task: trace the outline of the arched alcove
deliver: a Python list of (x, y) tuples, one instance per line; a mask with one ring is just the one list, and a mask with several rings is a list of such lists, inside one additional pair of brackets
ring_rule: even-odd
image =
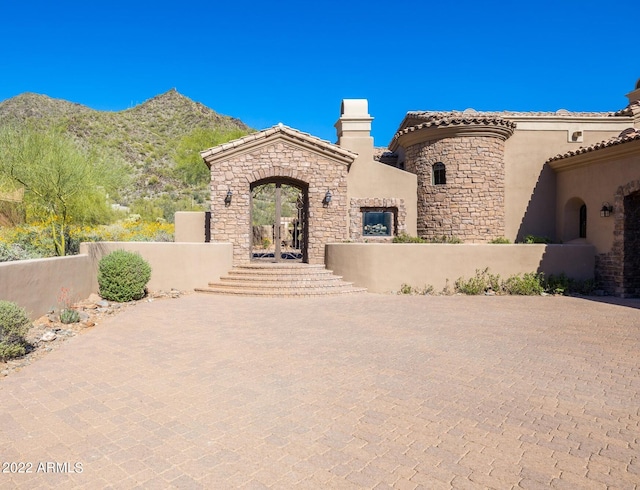
[(563, 214), (563, 229), (561, 238), (563, 242), (567, 242), (578, 239), (587, 237), (587, 208), (585, 203), (580, 197), (573, 197), (567, 201), (564, 207)]

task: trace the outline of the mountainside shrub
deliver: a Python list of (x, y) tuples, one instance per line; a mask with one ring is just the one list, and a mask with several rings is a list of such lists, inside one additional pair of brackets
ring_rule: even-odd
[(24, 309), (12, 302), (0, 300), (0, 360), (4, 361), (12, 358), (21, 356), (25, 354), (27, 343), (25, 337), (31, 325), (31, 323)]
[(137, 253), (130, 252), (123, 250), (117, 250), (101, 258), (99, 263), (98, 274), (99, 293), (104, 298), (111, 301), (124, 302), (140, 299), (146, 295), (146, 286), (150, 279), (151, 275), (151, 268), (147, 262)]

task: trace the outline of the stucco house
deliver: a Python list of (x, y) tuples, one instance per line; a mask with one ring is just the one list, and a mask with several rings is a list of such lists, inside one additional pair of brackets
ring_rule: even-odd
[[(335, 145), (282, 124), (200, 152), (211, 173), (210, 241), (232, 242), (234, 263), (241, 264), (257, 260), (296, 260), (311, 264), (325, 264), (325, 246), (330, 243), (383, 243), (402, 233), (428, 239), (457, 238), (467, 244), (485, 244), (500, 236), (517, 243), (529, 235), (546, 238), (555, 243), (587, 243), (595, 248), (594, 274), (608, 293), (627, 296), (640, 294), (640, 80), (628, 95), (629, 103), (622, 111), (604, 113), (548, 112), (410, 111), (402, 120), (387, 149), (376, 148), (371, 134), (372, 119), (365, 99), (344, 100), (335, 126), (337, 133)], [(272, 248), (255, 241), (255, 204), (264, 185), (270, 185), (275, 206), (273, 229)]]

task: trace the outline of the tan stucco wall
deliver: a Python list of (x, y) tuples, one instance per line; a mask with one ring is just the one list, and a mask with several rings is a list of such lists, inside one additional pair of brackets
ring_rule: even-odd
[[(513, 135), (505, 143), (505, 236), (513, 242), (529, 234), (557, 239), (555, 215), (556, 209), (556, 181), (554, 173), (545, 163), (550, 157), (616, 136), (630, 123), (626, 118), (618, 118), (624, 120), (617, 122), (616, 118), (610, 118), (608, 123), (578, 123), (574, 122), (538, 123), (539, 129), (521, 129), (531, 127), (535, 123), (516, 120), (517, 128)], [(583, 128), (583, 142), (567, 142), (568, 131), (574, 127)], [(599, 128), (591, 131), (590, 127)]]
[(326, 267), (359, 287), (365, 287), (371, 292), (381, 292), (398, 291), (403, 283), (419, 289), (431, 284), (439, 292), (448, 284), (452, 290), (456, 279), (462, 277), (469, 278), (474, 276), (477, 269), (489, 268), (490, 272), (505, 278), (511, 275), (528, 272), (543, 272), (548, 275), (564, 273), (569, 277), (577, 279), (593, 279), (595, 249), (588, 245), (502, 245), (464, 244), (456, 245), (434, 244), (329, 244), (326, 248)]
[(205, 242), (205, 212), (176, 212), (174, 216), (175, 229), (174, 236), (174, 242), (203, 243)]
[(63, 288), (67, 289), (70, 300), (86, 299), (93, 290), (89, 256), (83, 255), (73, 256), (5, 262), (0, 263), (0, 299), (14, 302), (24, 308), (32, 319), (37, 318), (52, 309), (58, 309), (64, 305), (59, 304), (58, 300)]
[[(575, 238), (575, 226), (572, 226), (577, 217), (567, 216), (567, 202), (577, 198), (587, 206), (587, 234), (586, 241), (596, 247), (598, 253), (608, 252), (611, 248), (615, 237), (614, 228), (617, 213), (622, 213), (621, 209), (614, 210), (610, 217), (601, 217), (600, 212), (603, 202), (607, 202), (611, 205), (616, 205), (616, 195), (620, 186), (640, 180), (640, 140), (579, 156), (567, 161), (586, 162), (582, 165), (570, 169), (558, 171), (557, 176), (556, 224), (559, 238), (565, 241)], [(631, 152), (635, 150), (635, 154), (620, 156), (616, 156), (616, 152), (624, 151)]]
[(57, 301), (63, 287), (67, 289), (70, 300), (75, 301), (87, 298), (93, 292), (98, 292), (97, 275), (97, 266), (101, 257), (112, 251), (121, 249), (137, 252), (151, 265), (152, 275), (148, 286), (151, 291), (176, 289), (187, 291), (216, 280), (232, 268), (232, 245), (228, 243), (167, 243), (145, 242), (99, 242), (81, 244), (81, 254), (74, 256), (5, 262), (0, 263), (0, 299), (15, 302), (26, 310), (33, 320), (52, 309), (57, 310), (63, 306)]
[(192, 290), (196, 287), (205, 287), (210, 281), (215, 281), (232, 268), (232, 259), (233, 251), (231, 243), (167, 243), (145, 242), (98, 242), (81, 244), (81, 253), (88, 255), (92, 291), (98, 292), (97, 275), (98, 263), (101, 257), (115, 250), (125, 250), (139, 253), (150, 265), (152, 269), (151, 279), (148, 286), (149, 290)]
[(348, 149), (358, 154), (356, 160), (351, 164), (347, 178), (347, 193), (349, 202), (354, 198), (398, 198), (404, 200), (406, 212), (406, 233), (415, 236), (417, 232), (417, 176), (408, 172), (389, 166), (373, 160), (373, 139), (367, 136), (362, 137), (342, 137), (339, 142), (340, 146)]

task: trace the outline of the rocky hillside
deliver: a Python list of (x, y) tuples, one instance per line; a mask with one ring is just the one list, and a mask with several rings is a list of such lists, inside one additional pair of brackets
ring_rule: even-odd
[(104, 152), (114, 159), (124, 161), (131, 169), (132, 183), (121, 194), (121, 204), (128, 204), (139, 198), (170, 194), (182, 198), (193, 190), (174, 176), (173, 170), (175, 166), (175, 148), (181, 139), (197, 129), (214, 129), (222, 131), (239, 130), (247, 133), (252, 130), (238, 119), (220, 115), (202, 104), (195, 102), (173, 89), (132, 108), (120, 112), (98, 111), (78, 104), (33, 93), (25, 93), (0, 103), (0, 124), (28, 122), (37, 126), (46, 127), (57, 126), (65, 129), (85, 147)]

